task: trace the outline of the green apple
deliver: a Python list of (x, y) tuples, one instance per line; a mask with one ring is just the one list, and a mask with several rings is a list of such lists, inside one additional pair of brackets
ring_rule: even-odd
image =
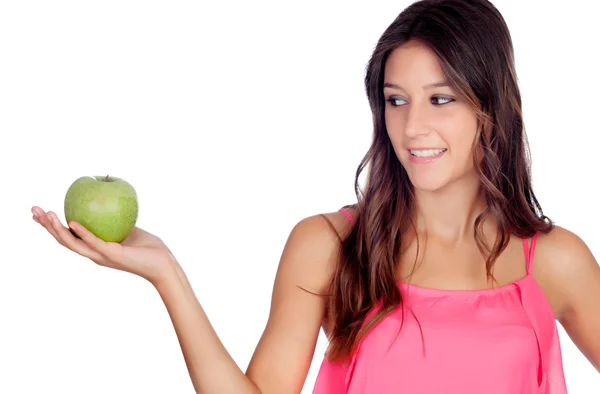
[[(64, 204), (65, 217), (68, 225), (69, 221), (77, 221), (97, 237), (105, 241), (121, 243), (127, 237), (135, 226), (138, 215), (138, 203), (136, 191), (129, 183), (122, 179), (115, 177), (105, 176), (83, 176), (73, 182), (66, 193)], [(76, 236), (74, 232), (70, 231)]]

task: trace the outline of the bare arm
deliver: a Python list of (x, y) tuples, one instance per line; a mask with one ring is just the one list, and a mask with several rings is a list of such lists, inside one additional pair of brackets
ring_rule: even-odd
[(546, 263), (544, 267), (544, 276), (548, 277), (554, 292), (560, 301), (556, 317), (577, 347), (600, 373), (600, 267), (589, 249), (582, 239), (567, 230), (557, 226), (543, 241), (546, 246), (544, 259)]
[(176, 262), (156, 287), (167, 309), (174, 326), (192, 382), (197, 393), (275, 394), (300, 393), (310, 367), (323, 317), (326, 298), (312, 293), (327, 294), (330, 275), (335, 266), (339, 242), (336, 233), (322, 216), (313, 216), (303, 220), (294, 227), (284, 248), (274, 285), (269, 319), (246, 373), (239, 368), (218, 337), (196, 297), (183, 271)]
[(185, 361), (196, 393), (223, 393), (262, 394), (257, 386), (245, 376), (231, 357), (221, 342), (209, 321), (202, 307), (198, 301), (185, 275), (177, 263), (174, 263), (172, 273), (156, 286), (169, 314), (182, 350)]

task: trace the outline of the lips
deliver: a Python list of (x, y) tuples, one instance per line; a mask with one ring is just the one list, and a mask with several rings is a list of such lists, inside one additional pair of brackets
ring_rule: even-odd
[(447, 151), (447, 148), (415, 148), (413, 149), (409, 149), (409, 158), (412, 163), (419, 164), (426, 164), (434, 162), (438, 160), (444, 156)]
[(429, 148), (425, 149), (409, 149), (409, 153), (413, 156), (418, 157), (434, 157), (439, 155), (447, 151), (447, 149), (445, 148)]

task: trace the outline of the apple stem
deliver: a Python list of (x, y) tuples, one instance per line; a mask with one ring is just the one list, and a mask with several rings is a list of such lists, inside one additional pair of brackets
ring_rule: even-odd
[(108, 182), (109, 176), (108, 174), (105, 179), (105, 182)]

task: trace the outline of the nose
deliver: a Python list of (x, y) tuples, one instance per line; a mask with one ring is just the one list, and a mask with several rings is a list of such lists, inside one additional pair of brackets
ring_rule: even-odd
[(421, 106), (414, 104), (409, 106), (406, 119), (405, 128), (405, 133), (408, 138), (413, 138), (429, 134), (429, 129), (427, 125), (427, 116), (428, 118), (427, 110)]

